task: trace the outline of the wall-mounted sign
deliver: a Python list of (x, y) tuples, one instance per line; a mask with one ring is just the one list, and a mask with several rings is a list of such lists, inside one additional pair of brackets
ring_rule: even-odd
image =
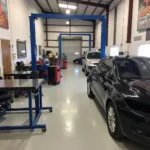
[(138, 26), (137, 30), (139, 31), (148, 29), (149, 27), (150, 29), (150, 0), (139, 0), (139, 9), (138, 22)]
[(134, 39), (134, 41), (138, 41), (142, 40), (142, 36), (135, 36)]
[(7, 29), (9, 29), (8, 16), (8, 11), (7, 4), (7, 0), (0, 0), (0, 27)]

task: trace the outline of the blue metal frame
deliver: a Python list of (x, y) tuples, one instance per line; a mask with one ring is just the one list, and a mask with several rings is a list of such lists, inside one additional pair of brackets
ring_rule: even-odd
[(64, 33), (60, 33), (59, 38), (59, 54), (61, 58), (62, 56), (62, 36), (68, 36), (66, 35), (71, 36), (88, 36), (89, 38), (89, 51), (91, 51), (91, 34), (76, 34)]
[[(0, 130), (11, 130), (26, 129), (31, 129), (33, 130), (38, 128), (45, 129), (46, 129), (46, 125), (44, 124), (38, 124), (37, 126), (37, 123), (41, 114), (41, 111), (47, 109), (51, 111), (52, 109), (52, 107), (42, 107), (42, 88), (41, 86), (37, 89), (38, 91), (38, 93), (35, 98), (35, 108), (32, 107), (32, 91), (28, 91), (28, 97), (29, 107), (27, 108), (6, 108), (6, 111), (29, 111), (29, 125), (15, 126), (0, 126)], [(33, 110), (35, 110), (35, 116), (33, 119)]]
[[(39, 18), (43, 18), (44, 20), (44, 18), (63, 19), (83, 19), (87, 20), (85, 19), (94, 20), (101, 20), (102, 22), (102, 28), (101, 49), (101, 58), (105, 57), (106, 40), (107, 26), (107, 18), (106, 20), (105, 16), (95, 15), (69, 15), (53, 14), (31, 14), (30, 19), (30, 34), (31, 48), (32, 64), (32, 70), (36, 70), (37, 69), (36, 64), (36, 49), (35, 51), (36, 46), (35, 29), (35, 19)], [(59, 38), (59, 44), (61, 45), (61, 41)], [(60, 48), (61, 49), (63, 47), (60, 47)]]

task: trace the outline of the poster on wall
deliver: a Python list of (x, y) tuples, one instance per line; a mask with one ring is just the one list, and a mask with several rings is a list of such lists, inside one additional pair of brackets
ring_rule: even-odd
[(145, 30), (149, 28), (150, 28), (150, 0), (139, 0), (139, 9), (138, 22), (138, 26), (137, 30), (140, 31)]
[(8, 16), (8, 11), (7, 4), (7, 0), (0, 0), (0, 27), (5, 29), (9, 29)]

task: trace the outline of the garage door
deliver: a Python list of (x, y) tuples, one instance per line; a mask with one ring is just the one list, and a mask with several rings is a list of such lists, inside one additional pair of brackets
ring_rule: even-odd
[(82, 48), (82, 44), (81, 40), (63, 40), (62, 43), (62, 52), (63, 52), (67, 55), (68, 61), (69, 62), (73, 62), (74, 59), (80, 57), (82, 53), (81, 52)]

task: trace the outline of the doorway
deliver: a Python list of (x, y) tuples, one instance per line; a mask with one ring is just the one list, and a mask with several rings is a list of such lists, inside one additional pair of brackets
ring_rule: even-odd
[(10, 40), (1, 40), (2, 55), (2, 58), (3, 62), (2, 60), (3, 66), (2, 70), (3, 68), (3, 75), (5, 75), (5, 73), (11, 73), (12, 69), (11, 58), (10, 43)]

